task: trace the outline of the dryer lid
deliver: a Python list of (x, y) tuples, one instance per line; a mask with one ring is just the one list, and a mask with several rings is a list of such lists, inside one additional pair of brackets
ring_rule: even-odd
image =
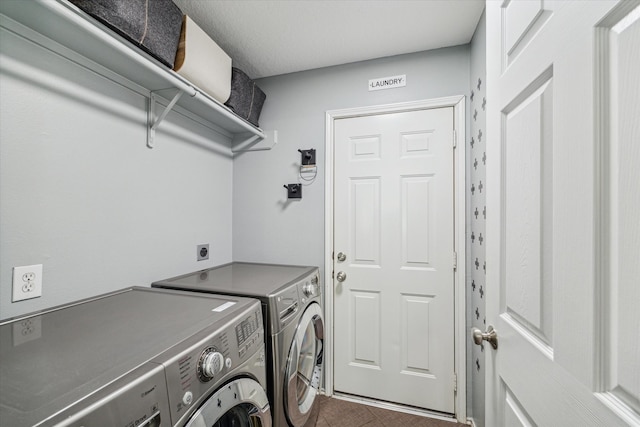
[(194, 290), (208, 292), (218, 292), (257, 297), (267, 297), (272, 296), (317, 270), (317, 267), (236, 262), (160, 281), (154, 283), (153, 287), (165, 287), (175, 289)]

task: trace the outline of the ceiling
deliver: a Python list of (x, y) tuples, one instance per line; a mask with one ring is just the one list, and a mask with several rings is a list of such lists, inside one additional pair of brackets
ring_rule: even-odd
[(241, 69), (254, 79), (300, 71), (469, 43), (484, 8), (484, 0), (190, 0), (173, 0), (176, 4), (219, 44), (233, 60), (233, 65)]

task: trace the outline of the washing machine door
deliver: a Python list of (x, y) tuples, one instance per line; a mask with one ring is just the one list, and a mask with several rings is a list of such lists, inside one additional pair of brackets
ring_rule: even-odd
[(300, 318), (287, 360), (286, 374), (284, 388), (285, 412), (291, 424), (296, 427), (304, 425), (311, 414), (320, 384), (322, 369), (324, 324), (320, 305), (316, 303), (311, 303)]
[(249, 378), (240, 378), (225, 385), (212, 395), (194, 414), (187, 423), (185, 427), (272, 427), (271, 413), (266, 393), (259, 383)]

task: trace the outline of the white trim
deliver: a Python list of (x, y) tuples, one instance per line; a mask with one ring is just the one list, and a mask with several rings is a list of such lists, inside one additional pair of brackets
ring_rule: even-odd
[(333, 212), (333, 186), (334, 177), (333, 158), (334, 154), (333, 133), (334, 121), (336, 117), (330, 111), (326, 113), (325, 124), (325, 240), (325, 250), (324, 307), (325, 337), (324, 344), (325, 348), (324, 357), (324, 387), (326, 396), (333, 396), (333, 342), (334, 338), (333, 329), (333, 316), (334, 312), (333, 307), (334, 290), (333, 285)]
[(465, 97), (461, 95), (427, 100), (326, 111), (325, 127), (325, 257), (325, 356), (325, 370), (324, 387), (326, 396), (334, 396), (333, 376), (334, 372), (333, 359), (334, 352), (333, 345), (334, 336), (333, 332), (334, 298), (332, 273), (333, 265), (332, 255), (333, 247), (334, 207), (333, 203), (334, 173), (334, 121), (340, 119), (395, 112), (399, 112), (448, 107), (454, 107), (454, 127), (458, 139), (454, 153), (454, 168), (455, 180), (454, 199), (455, 203), (454, 234), (454, 243), (458, 258), (457, 267), (454, 276), (454, 345), (454, 364), (457, 375), (457, 390), (455, 400), (455, 415), (458, 421), (463, 423), (467, 422), (466, 413), (466, 342), (467, 335), (465, 323), (466, 315), (466, 300), (465, 296), (466, 266), (465, 238), (466, 228), (466, 197), (465, 193), (466, 183), (465, 142)]
[(454, 216), (455, 226), (454, 243), (457, 254), (457, 267), (454, 276), (454, 285), (455, 323), (454, 327), (455, 341), (455, 367), (457, 375), (457, 391), (455, 404), (457, 421), (464, 423), (467, 417), (466, 410), (467, 406), (466, 395), (466, 344), (468, 340), (466, 325), (466, 225), (466, 141), (466, 112), (465, 97), (461, 96), (454, 106), (454, 127), (458, 139), (454, 153), (454, 172), (455, 176), (454, 197), (456, 202)]

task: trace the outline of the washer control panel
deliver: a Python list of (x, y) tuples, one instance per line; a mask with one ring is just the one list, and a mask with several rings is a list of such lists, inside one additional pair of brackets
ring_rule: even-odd
[(276, 293), (270, 296), (268, 303), (268, 309), (269, 314), (268, 319), (270, 323), (270, 334), (276, 334), (283, 330), (292, 322), (296, 322), (300, 312), (305, 308), (311, 300), (322, 300), (322, 287), (319, 278), (319, 270), (314, 268), (293, 282), (283, 287)]
[(175, 350), (173, 355), (164, 363), (165, 367), (172, 423), (176, 424), (190, 414), (191, 410), (197, 408), (207, 396), (223, 383), (238, 374), (234, 371), (247, 360), (260, 352), (264, 353), (264, 330), (260, 304), (257, 300), (254, 309), (239, 315), (221, 328), (213, 325), (209, 328), (209, 332), (195, 336)]
[(305, 297), (308, 298), (319, 296), (321, 292), (320, 293), (319, 275), (317, 271), (315, 273), (308, 277), (303, 280), (302, 285), (302, 292)]
[(262, 319), (260, 313), (254, 313), (254, 316), (249, 316), (247, 317), (235, 326), (235, 330), (238, 347), (238, 353), (240, 358), (244, 358), (247, 352), (253, 352), (256, 342), (263, 339), (262, 334), (257, 332), (262, 328)]

